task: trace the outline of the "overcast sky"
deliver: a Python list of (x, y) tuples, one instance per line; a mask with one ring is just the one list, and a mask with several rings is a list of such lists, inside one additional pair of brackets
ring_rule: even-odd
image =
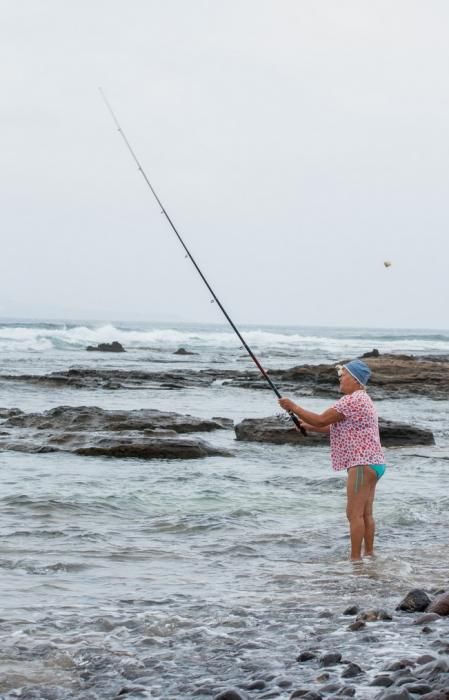
[(159, 196), (221, 300), (237, 323), (261, 323), (448, 328), (449, 190), (449, 2), (440, 0), (0, 0), (0, 153), (1, 240), (0, 271), (0, 316), (121, 320), (222, 321), (220, 314), (169, 228), (135, 166), (99, 96), (98, 85), (104, 89)]

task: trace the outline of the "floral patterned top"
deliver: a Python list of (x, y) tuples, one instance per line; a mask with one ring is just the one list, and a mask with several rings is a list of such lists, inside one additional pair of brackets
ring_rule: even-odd
[(330, 438), (332, 465), (333, 470), (338, 471), (359, 465), (378, 464), (383, 464), (385, 460), (380, 441), (377, 412), (369, 395), (363, 389), (344, 396), (331, 407), (344, 416), (344, 420), (330, 425)]

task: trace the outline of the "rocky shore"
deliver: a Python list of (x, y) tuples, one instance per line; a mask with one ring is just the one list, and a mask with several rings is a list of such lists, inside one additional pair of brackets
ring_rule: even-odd
[(24, 413), (18, 409), (0, 409), (0, 416), (0, 451), (8, 450), (32, 453), (53, 452), (68, 452), (88, 456), (133, 457), (148, 459), (155, 458), (167, 458), (188, 459), (219, 455), (229, 456), (229, 451), (216, 448), (198, 437), (180, 437), (190, 433), (199, 433), (232, 428), (233, 422), (225, 418), (218, 418), (210, 420), (184, 415), (147, 409), (124, 411), (110, 411), (95, 407), (79, 407), (61, 406), (41, 413)]
[[(130, 410), (107, 410), (96, 407), (82, 406), (61, 406), (41, 413), (25, 413), (18, 409), (0, 409), (0, 451), (8, 450), (32, 453), (53, 452), (68, 452), (89, 456), (95, 456), (186, 459), (218, 455), (230, 455), (229, 450), (219, 449), (199, 437), (184, 437), (188, 433), (200, 433), (232, 429), (234, 425), (232, 420), (225, 418), (206, 419), (169, 412), (162, 412), (150, 409)], [(305, 437), (288, 421), (273, 417), (258, 419), (246, 419), (234, 427), (237, 440), (313, 446), (327, 444), (327, 435), (314, 433)], [(435, 444), (432, 432), (403, 423), (380, 420), (381, 439), (385, 446), (425, 446)]]
[[(329, 621), (328, 635), (301, 648), (295, 656), (296, 663), (304, 667), (304, 674), (311, 680), (299, 685), (287, 676), (280, 678), (262, 673), (254, 674), (252, 679), (234, 688), (225, 688), (217, 693), (209, 693), (216, 700), (242, 700), (280, 697), (288, 688), (290, 700), (301, 698), (305, 700), (333, 700), (339, 698), (370, 698), (380, 700), (449, 700), (449, 591), (432, 592), (417, 589), (409, 592), (394, 610), (374, 609), (362, 609), (356, 602), (336, 614), (328, 610), (321, 612), (321, 618)], [(400, 626), (404, 635), (411, 632), (429, 639), (429, 652), (395, 659), (378, 669), (369, 648), (381, 644), (387, 635), (387, 626)], [(335, 643), (335, 634), (341, 639), (343, 635), (353, 634), (357, 636), (358, 644), (365, 648), (364, 662), (344, 657)]]
[[(280, 444), (287, 443), (307, 446), (326, 445), (329, 441), (328, 435), (321, 433), (310, 433), (304, 437), (287, 417), (281, 421), (276, 417), (269, 417), (258, 419), (246, 419), (235, 426), (237, 440)], [(382, 444), (387, 447), (426, 446), (435, 444), (433, 433), (429, 430), (410, 425), (406, 423), (386, 420), (379, 418), (379, 425)]]
[[(24, 382), (45, 386), (114, 390), (147, 388), (164, 390), (211, 386), (217, 382), (230, 386), (271, 391), (267, 383), (256, 370), (241, 371), (208, 369), (204, 370), (195, 370), (187, 368), (159, 372), (136, 370), (73, 368), (66, 371), (39, 375), (26, 374), (18, 375), (0, 375), (0, 382)], [(449, 356), (415, 356), (386, 354), (364, 359), (374, 372), (370, 384), (370, 394), (373, 399), (397, 399), (415, 396), (424, 396), (437, 400), (446, 400), (449, 394)], [(334, 364), (304, 365), (284, 370), (274, 369), (270, 371), (270, 376), (279, 387), (284, 395), (292, 394), (333, 397), (338, 395), (338, 386)]]

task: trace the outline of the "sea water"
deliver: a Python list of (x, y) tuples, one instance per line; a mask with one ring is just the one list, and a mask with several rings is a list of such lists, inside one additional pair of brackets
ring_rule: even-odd
[[(297, 687), (320, 687), (316, 667), (295, 661), (299, 652), (310, 647), (320, 652), (336, 650), (363, 667), (364, 676), (353, 681), (358, 698), (374, 698), (379, 691), (368, 683), (389, 661), (426, 652), (443, 632), (438, 626), (429, 638), (404, 617), (372, 624), (365, 636), (350, 631), (343, 610), (350, 604), (392, 611), (409, 589), (419, 587), (434, 591), (447, 587), (448, 477), (444, 448), (449, 446), (449, 402), (414, 398), (378, 401), (380, 416), (432, 429), (439, 449), (422, 452), (409, 448), (387, 450), (388, 471), (379, 483), (376, 500), (377, 558), (355, 567), (348, 562), (348, 535), (345, 517), (345, 476), (331, 472), (328, 448), (236, 442), (232, 429), (200, 436), (231, 451), (232, 456), (189, 460), (112, 459), (64, 454), (27, 454), (13, 451), (0, 454), (2, 483), (0, 517), (0, 692), (4, 698), (109, 698), (118, 697), (207, 698), (229, 687), (241, 688), (259, 678), (283, 700)], [(166, 390), (145, 387), (111, 391), (42, 385), (13, 378), (78, 368), (189, 372), (204, 369), (250, 370), (254, 367), (227, 326), (157, 324), (55, 323), (6, 321), (0, 325), (2, 407), (37, 412), (61, 405), (95, 405), (107, 409), (155, 408), (204, 417), (223, 416), (235, 420), (273, 415), (279, 410), (273, 392), (222, 385)], [(449, 354), (449, 331), (260, 327), (242, 328), (243, 335), (267, 369), (286, 368), (305, 363), (337, 362), (376, 348), (381, 352), (438, 355)], [(126, 354), (86, 353), (86, 346), (116, 340), (124, 344)], [(312, 410), (322, 411), (338, 398), (291, 397)], [(180, 346), (196, 355), (173, 355)], [(264, 694), (248, 690), (250, 698)]]

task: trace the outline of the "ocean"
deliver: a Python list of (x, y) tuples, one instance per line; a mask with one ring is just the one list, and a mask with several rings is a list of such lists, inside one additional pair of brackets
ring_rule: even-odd
[[(89, 457), (65, 453), (33, 454), (10, 450), (0, 454), (2, 485), (0, 516), (0, 698), (104, 699), (109, 698), (212, 698), (231, 687), (249, 698), (275, 697), (286, 700), (296, 688), (320, 689), (333, 680), (343, 683), (336, 668), (324, 671), (296, 660), (301, 650), (340, 651), (345, 659), (361, 665), (364, 673), (347, 682), (359, 700), (379, 698), (380, 688), (369, 684), (391, 661), (418, 656), (438, 647), (449, 631), (445, 620), (438, 621), (427, 635), (405, 615), (370, 623), (369, 630), (355, 633), (343, 613), (349, 605), (392, 611), (410, 589), (421, 587), (434, 592), (448, 586), (447, 537), (449, 526), (448, 463), (443, 449), (449, 447), (449, 402), (420, 398), (386, 399), (377, 404), (382, 418), (409, 422), (433, 430), (438, 450), (387, 449), (388, 474), (379, 482), (375, 506), (377, 526), (377, 557), (358, 566), (348, 563), (348, 531), (345, 515), (345, 475), (332, 473), (328, 448), (237, 442), (232, 429), (200, 436), (232, 454), (189, 460), (153, 460)], [(25, 380), (23, 375), (42, 375), (74, 368), (158, 371), (249, 370), (254, 367), (233, 332), (221, 325), (0, 321), (2, 407), (37, 413), (58, 406), (98, 406), (105, 409), (151, 408), (209, 418), (219, 415), (233, 420), (274, 415), (279, 411), (273, 392), (233, 387), (218, 381), (209, 386), (167, 389), (145, 386), (113, 390), (52, 385)], [(374, 349), (399, 354), (449, 355), (449, 331), (333, 328), (241, 327), (242, 334), (268, 371), (303, 364), (336, 363)], [(87, 352), (85, 346), (114, 341), (122, 343), (127, 352), (118, 354)], [(292, 397), (312, 410), (323, 410), (335, 399), (298, 396)], [(173, 354), (181, 347), (194, 354)]]

